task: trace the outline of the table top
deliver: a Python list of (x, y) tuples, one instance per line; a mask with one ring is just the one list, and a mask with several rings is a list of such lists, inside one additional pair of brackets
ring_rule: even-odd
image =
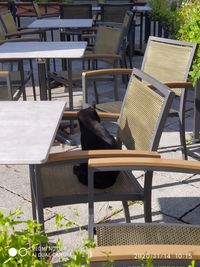
[(54, 19), (40, 19), (36, 20), (29, 25), (28, 28), (55, 28), (53, 29), (60, 28), (85, 28), (92, 27), (93, 20), (91, 19), (64, 19), (56, 18)]
[(83, 55), (85, 51), (87, 44), (87, 42), (80, 42), (76, 41), (78, 42), (10, 42), (0, 45), (0, 59), (14, 59), (39, 58), (81, 58)]
[(47, 160), (50, 149), (54, 140), (57, 129), (65, 107), (65, 101), (8, 101), (1, 101), (0, 106), (0, 164), (38, 164), (43, 163)]

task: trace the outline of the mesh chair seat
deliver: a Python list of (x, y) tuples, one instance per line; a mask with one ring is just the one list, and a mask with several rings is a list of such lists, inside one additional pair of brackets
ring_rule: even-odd
[[(0, 100), (6, 100), (6, 101), (10, 100), (9, 97), (8, 90), (7, 86), (1, 86), (0, 84)], [(22, 93), (23, 92), (19, 89), (21, 88), (19, 88), (15, 86), (15, 87), (12, 88), (12, 94), (13, 100), (18, 100)]]
[(113, 225), (107, 226), (97, 226), (97, 242), (98, 246), (110, 246), (119, 245), (154, 244), (175, 244), (196, 245), (200, 245), (200, 230), (199, 225), (190, 225), (190, 226), (182, 224), (165, 224), (153, 223), (149, 224), (149, 223), (144, 224), (140, 223), (141, 224), (133, 224)]
[[(79, 182), (77, 176), (73, 172), (73, 166), (65, 163), (61, 163), (57, 165), (53, 164), (46, 164), (42, 165), (41, 172), (43, 192), (45, 198), (52, 198), (57, 197), (61, 197), (60, 201), (62, 202), (62, 198), (68, 198), (70, 203), (71, 195), (77, 196), (77, 203), (80, 203), (80, 198), (84, 202), (88, 202), (88, 187)], [(127, 194), (137, 193), (140, 194), (140, 190), (135, 186), (134, 187), (134, 182), (130, 180), (130, 175), (125, 172), (120, 172), (114, 185), (108, 188), (104, 189), (95, 189), (95, 193), (100, 193), (100, 195), (96, 194), (96, 198), (102, 201), (108, 197), (101, 195), (105, 193), (113, 193), (118, 195), (120, 194), (126, 196), (127, 199), (130, 199), (130, 194), (128, 197)], [(135, 199), (134, 195), (131, 201)]]
[[(20, 71), (11, 71), (10, 73), (10, 77), (12, 85), (13, 86), (17, 86), (21, 85), (22, 79), (21, 80), (21, 75)], [(31, 76), (31, 72), (29, 71), (25, 71), (24, 74), (24, 83), (28, 82), (28, 80), (29, 80)], [(0, 78), (0, 85), (5, 83), (5, 79)]]

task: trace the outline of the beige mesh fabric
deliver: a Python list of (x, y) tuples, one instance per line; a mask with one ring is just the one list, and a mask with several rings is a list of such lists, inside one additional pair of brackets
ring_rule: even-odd
[(63, 11), (63, 14), (62, 12), (63, 17), (61, 18), (70, 19), (75, 19), (73, 18), (80, 19), (86, 19), (90, 18), (90, 10), (88, 6), (76, 5), (67, 5), (62, 7)]
[(3, 25), (1, 24), (1, 20), (0, 23), (0, 41), (6, 40), (5, 39), (5, 34), (3, 29)]
[(36, 2), (33, 2), (33, 5), (37, 16), (40, 17), (41, 17), (41, 13), (38, 5)]
[(116, 101), (114, 102), (110, 102), (99, 104), (96, 105), (96, 108), (101, 111), (115, 113), (120, 113), (121, 109), (122, 102), (120, 101)]
[[(4, 101), (12, 100), (12, 99), (10, 99), (8, 91), (8, 87), (6, 86), (1, 86), (0, 84), (0, 100), (2, 101), (6, 100)], [(18, 94), (20, 94), (18, 89), (19, 88), (15, 87), (13, 88), (12, 89), (12, 93), (13, 100), (16, 100), (18, 99), (20, 95)]]
[(114, 28), (103, 26), (99, 26), (99, 28), (97, 32), (96, 40), (94, 50), (95, 53), (99, 53), (104, 54), (102, 53), (110, 54), (114, 54), (118, 53), (119, 44), (121, 40), (122, 29)]
[(200, 245), (200, 226), (175, 224), (156, 224), (152, 223), (150, 224), (126, 224), (114, 226), (101, 226), (96, 228), (97, 234), (97, 242), (98, 246), (130, 245), (149, 244), (171, 244), (196, 245)]
[(149, 150), (151, 149), (150, 146), (155, 129), (162, 107), (164, 101), (163, 97), (158, 94), (153, 90), (149, 89), (143, 82), (139, 81), (136, 77), (132, 77), (129, 83), (126, 96), (123, 103), (119, 121), (118, 137), (128, 149)]
[(103, 11), (104, 9), (104, 21), (106, 22), (110, 22), (123, 23), (125, 15), (127, 10), (130, 9), (130, 6), (122, 5), (105, 5)]
[[(88, 194), (88, 187), (79, 182), (77, 176), (73, 172), (73, 166), (65, 163), (55, 164), (44, 164), (40, 166), (41, 172), (42, 181), (42, 185), (44, 197), (65, 196), (77, 195), (82, 194)], [(111, 192), (118, 193), (132, 193), (137, 192), (133, 185), (130, 179), (126, 173), (120, 173), (114, 185), (108, 188), (104, 189), (95, 189), (95, 193), (107, 193)]]
[[(143, 71), (163, 82), (168, 81), (187, 81), (187, 71), (188, 63), (190, 58), (192, 47), (177, 45), (169, 44), (158, 42), (152, 40), (148, 48), (143, 68)], [(175, 89), (174, 92), (179, 96), (181, 92), (181, 89)]]
[(17, 28), (14, 20), (11, 13), (9, 12), (8, 12), (1, 14), (1, 16), (2, 20), (6, 27), (8, 33), (15, 32), (17, 31)]

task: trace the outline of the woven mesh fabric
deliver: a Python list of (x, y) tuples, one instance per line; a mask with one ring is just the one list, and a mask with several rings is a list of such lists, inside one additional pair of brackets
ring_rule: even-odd
[(143, 83), (136, 78), (132, 77), (129, 83), (129, 88), (127, 89), (127, 93), (123, 103), (121, 115), (119, 121), (118, 137), (128, 149), (148, 150), (152, 149), (150, 147), (152, 139), (163, 104), (164, 98), (154, 91), (150, 89)]
[[(73, 172), (73, 166), (65, 163), (61, 163), (59, 164), (44, 164), (40, 166), (42, 181), (42, 189), (44, 197), (63, 196), (71, 195), (76, 194), (88, 194), (88, 187), (80, 183), (78, 179)], [(106, 193), (112, 192), (115, 193), (134, 193), (136, 190), (131, 182), (129, 177), (124, 173), (120, 173), (114, 185), (108, 188), (104, 189), (95, 189), (95, 192)]]
[(122, 102), (120, 101), (116, 101), (114, 102), (110, 102), (106, 103), (98, 104), (96, 106), (97, 109), (105, 112), (118, 113), (120, 113), (121, 109)]
[(67, 6), (63, 6), (62, 9), (63, 10), (62, 17), (64, 19), (75, 19), (73, 18), (80, 19), (87, 19), (91, 18), (91, 14), (92, 14), (91, 10), (91, 6), (89, 5), (65, 5)]
[(41, 17), (41, 14), (40, 9), (37, 3), (35, 2), (33, 2), (33, 5), (37, 16), (40, 17)]
[(0, 41), (5, 40), (5, 34), (3, 30), (3, 26), (1, 24), (1, 20), (0, 22)]
[(127, 10), (129, 10), (131, 6), (129, 5), (120, 5), (115, 4), (111, 5), (103, 5), (103, 10), (102, 8), (103, 16), (103, 20), (106, 22), (113, 22), (122, 23), (124, 22), (124, 18)]
[(99, 26), (99, 28), (97, 32), (96, 40), (94, 50), (95, 53), (99, 53), (114, 54), (118, 53), (119, 44), (121, 40), (121, 38), (122, 30), (118, 28), (114, 28), (103, 26)]
[(124, 245), (149, 244), (177, 244), (194, 245), (200, 245), (200, 226), (175, 224), (156, 224), (150, 223), (152, 224), (122, 224), (121, 226), (117, 225), (113, 226), (102, 226), (96, 228), (97, 234), (97, 242), (98, 246)]
[[(143, 70), (145, 72), (159, 80), (163, 82), (168, 81), (187, 81), (188, 72), (187, 67), (188, 69), (188, 63), (191, 55), (192, 47), (187, 46), (175, 45), (157, 42), (152, 40), (148, 48), (146, 59), (144, 63)], [(181, 89), (173, 89), (177, 96), (181, 94)]]
[(8, 33), (15, 32), (17, 31), (17, 28), (14, 20), (10, 12), (6, 12), (6, 13), (1, 14), (1, 18), (3, 22), (6, 27)]

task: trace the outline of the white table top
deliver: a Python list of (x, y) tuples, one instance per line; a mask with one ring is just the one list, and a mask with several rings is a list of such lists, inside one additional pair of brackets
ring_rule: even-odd
[(39, 58), (81, 58), (83, 55), (85, 51), (87, 44), (87, 42), (13, 42), (1, 44), (0, 47), (0, 59), (12, 59)]
[(55, 28), (53, 29), (60, 28), (85, 28), (92, 27), (93, 20), (91, 19), (61, 19), (57, 18), (55, 19), (40, 19), (36, 20), (29, 25), (28, 28)]
[(20, 101), (16, 102), (12, 101), (1, 101), (0, 106), (0, 164), (38, 164), (43, 163), (47, 160), (50, 148), (54, 140), (57, 129), (65, 107), (65, 101)]

